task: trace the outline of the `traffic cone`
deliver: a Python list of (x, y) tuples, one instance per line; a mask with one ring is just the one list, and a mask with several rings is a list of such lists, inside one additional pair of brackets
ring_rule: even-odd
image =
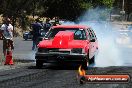
[(5, 59), (5, 65), (14, 65), (12, 57), (12, 51), (10, 46), (8, 50), (7, 48), (7, 52), (5, 57), (6, 61)]

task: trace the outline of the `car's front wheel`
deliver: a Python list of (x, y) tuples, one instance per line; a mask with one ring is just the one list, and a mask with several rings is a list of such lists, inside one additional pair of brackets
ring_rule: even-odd
[(36, 60), (36, 67), (39, 69), (43, 67), (43, 62), (39, 60)]
[(90, 64), (95, 63), (95, 56), (93, 56), (90, 60)]
[(86, 59), (84, 62), (83, 60), (82, 67), (83, 69), (87, 69), (88, 65), (88, 61)]
[(89, 53), (84, 61), (83, 60), (82, 66), (84, 69), (88, 69), (87, 68), (89, 64)]

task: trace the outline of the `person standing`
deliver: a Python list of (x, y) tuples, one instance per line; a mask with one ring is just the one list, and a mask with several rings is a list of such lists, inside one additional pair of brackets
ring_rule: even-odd
[(53, 25), (54, 26), (60, 25), (59, 18), (57, 17), (55, 17), (55, 21)]
[(44, 25), (44, 29), (45, 33), (47, 33), (52, 25), (51, 25), (49, 17), (48, 19), (47, 17), (46, 22)]
[(41, 32), (40, 34), (42, 27), (42, 26), (40, 22), (39, 23), (39, 19), (34, 20), (36, 21), (36, 22), (32, 24), (32, 26), (33, 32), (32, 30), (33, 40), (32, 38), (33, 42), (32, 50), (36, 50), (37, 46), (39, 42), (39, 37), (41, 36)]
[(11, 20), (8, 18), (4, 18), (3, 23), (1, 27), (1, 31), (0, 29), (2, 35), (3, 43), (3, 50), (4, 56), (6, 55), (7, 43), (8, 38), (11, 42), (10, 41), (11, 45), (11, 49), (14, 49), (13, 42), (13, 26), (11, 24)]

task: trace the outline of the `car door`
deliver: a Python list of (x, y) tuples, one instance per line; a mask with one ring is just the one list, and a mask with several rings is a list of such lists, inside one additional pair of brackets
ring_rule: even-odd
[[(96, 48), (96, 39), (94, 34), (92, 30), (92, 29), (89, 28), (87, 29), (88, 31), (90, 43), (89, 46), (89, 57), (90, 59), (94, 56)], [(95, 41), (94, 42), (94, 40), (95, 40)]]
[(93, 45), (94, 47), (94, 53), (97, 51), (98, 47), (98, 41), (95, 33), (91, 28), (92, 33), (94, 37), (95, 41), (93, 44), (95, 45)]

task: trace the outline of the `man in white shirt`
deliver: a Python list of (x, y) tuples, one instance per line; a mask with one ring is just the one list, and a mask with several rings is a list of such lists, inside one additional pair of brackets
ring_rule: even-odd
[(11, 20), (9, 18), (5, 18), (4, 21), (4, 22), (1, 27), (1, 30), (0, 30), (2, 34), (3, 40), (3, 51), (4, 55), (5, 55), (7, 47), (7, 39), (9, 39), (10, 40), (12, 44), (11, 43), (11, 48), (14, 49), (13, 44), (13, 39), (12, 41), (13, 37), (13, 26), (11, 24)]

